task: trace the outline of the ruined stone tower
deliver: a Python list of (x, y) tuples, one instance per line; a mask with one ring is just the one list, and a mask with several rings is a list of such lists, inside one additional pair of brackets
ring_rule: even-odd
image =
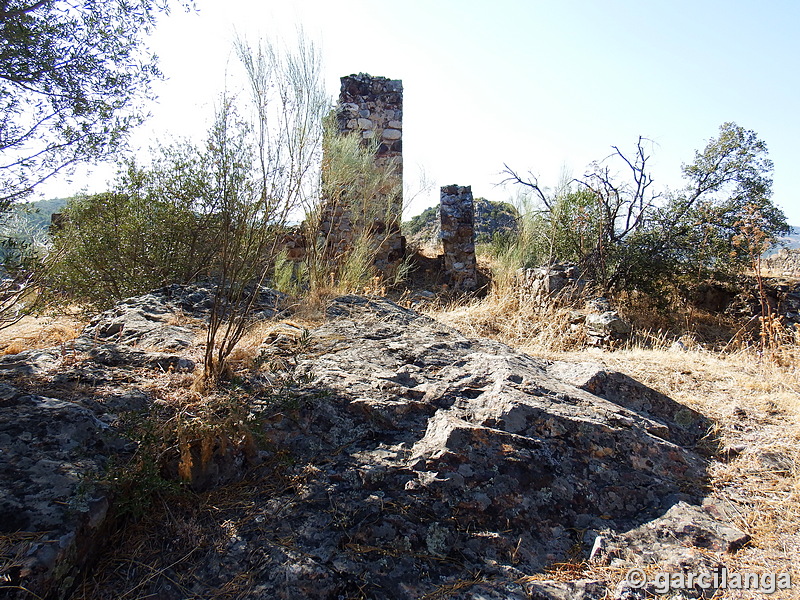
[(375, 164), (390, 175), (392, 193), (374, 199), (381, 208), (372, 215), (360, 214), (359, 210), (350, 206), (330, 206), (322, 222), (322, 232), (327, 238), (327, 246), (333, 258), (344, 254), (351, 246), (357, 231), (367, 228), (372, 236), (375, 246), (373, 253), (375, 266), (382, 275), (390, 277), (394, 275), (405, 253), (405, 242), (400, 229), (402, 214), (402, 176), (403, 172), (402, 155), (402, 81), (361, 74), (342, 77), (339, 101), (336, 111), (339, 134), (356, 135), (366, 141), (374, 142), (376, 149)]
[(444, 253), (445, 271), (449, 276), (455, 289), (463, 291), (474, 291), (477, 286), (477, 265), (475, 249), (474, 218), (474, 206), (471, 186), (450, 185), (442, 187), (440, 191), (440, 202), (441, 236)]

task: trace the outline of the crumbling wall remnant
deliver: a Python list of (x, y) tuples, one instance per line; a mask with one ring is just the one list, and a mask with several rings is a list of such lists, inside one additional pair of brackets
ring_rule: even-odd
[(328, 253), (334, 258), (344, 255), (351, 247), (359, 232), (369, 231), (374, 243), (372, 250), (374, 267), (384, 276), (393, 277), (405, 254), (405, 240), (400, 229), (403, 203), (402, 192), (402, 132), (403, 92), (402, 81), (361, 74), (341, 77), (341, 89), (336, 115), (339, 134), (359, 135), (364, 140), (374, 140), (376, 145), (375, 165), (389, 175), (389, 193), (375, 199), (375, 210), (367, 213), (358, 206), (328, 203), (321, 222), (321, 234), (325, 236)]
[(766, 271), (771, 271), (773, 275), (787, 277), (800, 278), (800, 249), (796, 249), (781, 248), (778, 252), (766, 258), (762, 259), (762, 269)]
[(477, 287), (477, 264), (475, 250), (474, 215), (474, 207), (471, 186), (448, 185), (441, 188), (440, 195), (441, 237), (444, 251), (445, 269), (451, 280), (455, 289), (463, 291), (474, 291)]

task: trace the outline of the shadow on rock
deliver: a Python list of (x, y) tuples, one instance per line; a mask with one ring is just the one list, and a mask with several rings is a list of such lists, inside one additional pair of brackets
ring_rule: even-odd
[(312, 332), (313, 348), (298, 369), (314, 378), (318, 396), (296, 410), (272, 415), (264, 433), (274, 445), (290, 449), (298, 484), (290, 492), (271, 498), (260, 527), (239, 529), (243, 548), (227, 565), (237, 572), (259, 566), (259, 597), (289, 598), (320, 597), (417, 598), (480, 573), (481, 581), (494, 581), (486, 598), (528, 598), (520, 579), (583, 550), (587, 531), (627, 531), (664, 514), (678, 501), (697, 502), (705, 485), (705, 460), (670, 440), (670, 427), (640, 411), (631, 410), (553, 377), (546, 364), (494, 342), (468, 339), (455, 331), (387, 301), (352, 296), (336, 299), (328, 310), (332, 320)]
[[(695, 506), (702, 497), (706, 478), (706, 461), (692, 450), (708, 423), (669, 399), (618, 375), (600, 376), (598, 369), (539, 361), (495, 342), (467, 338), (454, 330), (386, 300), (347, 295), (330, 303), (329, 321), (312, 331), (309, 346), (297, 362), (296, 380), (307, 382), (263, 397), (251, 392), (241, 396), (264, 461), (241, 480), (202, 494), (194, 506), (179, 512), (165, 507), (163, 524), (145, 534), (159, 543), (143, 543), (128, 537), (107, 560), (132, 561), (123, 580), (120, 569), (99, 570), (89, 598), (115, 598), (131, 588), (165, 600), (189, 597), (414, 599), (446, 590), (451, 598), (489, 598), (520, 599), (546, 593), (547, 586), (523, 582), (557, 561), (587, 557), (594, 539), (641, 530), (653, 521), (684, 523), (672, 507)], [(155, 368), (165, 356), (134, 352), (107, 338), (92, 347), (89, 362), (102, 369), (119, 369), (127, 361)], [(99, 429), (103, 427), (86, 407), (52, 405)], [(25, 403), (13, 394), (1, 406), (7, 424)], [(121, 309), (95, 321), (95, 325), (126, 318)], [(170, 321), (155, 303), (147, 313), (158, 314), (158, 328)], [(22, 435), (5, 423), (0, 442)], [(578, 586), (586, 599), (603, 585)], [(72, 479), (67, 492), (78, 494)], [(61, 429), (45, 436), (62, 438)], [(32, 430), (30, 442), (40, 443)]]

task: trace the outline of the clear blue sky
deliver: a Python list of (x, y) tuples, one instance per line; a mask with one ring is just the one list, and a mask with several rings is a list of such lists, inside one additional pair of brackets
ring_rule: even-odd
[[(474, 195), (507, 201), (513, 191), (496, 187), (504, 162), (521, 171), (533, 170), (546, 185), (556, 186), (565, 167), (577, 177), (591, 161), (608, 156), (612, 144), (632, 151), (639, 134), (652, 139), (655, 184), (679, 188), (681, 163), (689, 161), (726, 120), (755, 131), (766, 142), (775, 165), (774, 198), (794, 225), (800, 225), (800, 202), (793, 176), (800, 159), (798, 110), (800, 42), (800, 3), (787, 0), (769, 2), (678, 0), (656, 2), (608, 1), (462, 0), (350, 0), (341, 3), (328, 0), (197, 0), (198, 14), (175, 13), (162, 20), (152, 40), (168, 80), (156, 88), (159, 100), (150, 107), (153, 117), (133, 142), (142, 147), (171, 136), (203, 135), (209, 123), (214, 103), (235, 63), (230, 47), (235, 31), (254, 40), (258, 35), (291, 37), (299, 24), (308, 36), (321, 44), (329, 94), (338, 95), (339, 76), (361, 72), (404, 80), (404, 151), (407, 180), (412, 186), (422, 168), (435, 187), (417, 199), (406, 214), (414, 214), (438, 201), (438, 187), (446, 184), (473, 185)], [(96, 187), (103, 169), (75, 183)]]

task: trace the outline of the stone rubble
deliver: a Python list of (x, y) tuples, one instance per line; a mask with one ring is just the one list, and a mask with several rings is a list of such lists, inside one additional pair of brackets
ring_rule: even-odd
[(580, 294), (585, 288), (587, 283), (580, 275), (578, 266), (571, 264), (556, 263), (548, 267), (544, 266), (535, 268), (519, 269), (516, 274), (516, 281), (519, 293), (528, 298), (537, 298), (543, 303), (551, 302), (555, 296), (565, 294), (569, 297)]
[(795, 248), (791, 249), (787, 248), (780, 248), (778, 252), (762, 260), (762, 269), (766, 271), (771, 271), (779, 276), (783, 277), (800, 278), (800, 249)]

